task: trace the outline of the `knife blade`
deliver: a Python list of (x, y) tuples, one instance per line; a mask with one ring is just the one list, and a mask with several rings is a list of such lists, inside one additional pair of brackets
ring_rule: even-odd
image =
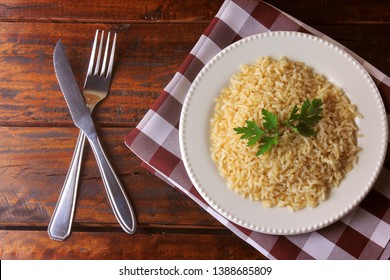
[(66, 56), (64, 48), (60, 39), (55, 48), (53, 57), (55, 73), (60, 87), (63, 94), (67, 103), (71, 116), (76, 126), (82, 130), (86, 135), (92, 137), (96, 137), (96, 130), (90, 113), (88, 109), (85, 101), (75, 79), (70, 65)]
[(112, 209), (119, 223), (126, 233), (134, 233), (136, 229), (136, 223), (135, 214), (133, 209), (119, 180), (107, 158), (104, 152), (97, 134), (92, 117), (81, 92), (74, 77), (71, 67), (65, 53), (61, 40), (59, 40), (55, 48), (53, 56), (53, 60), (55, 72), (60, 88), (64, 96), (72, 118), (76, 126), (84, 132), (91, 146), (95, 156)]

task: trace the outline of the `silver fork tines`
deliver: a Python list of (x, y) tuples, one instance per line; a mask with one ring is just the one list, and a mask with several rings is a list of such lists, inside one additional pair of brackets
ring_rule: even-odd
[[(99, 29), (96, 32), (90, 59), (88, 68), (87, 77), (92, 75), (97, 76), (103, 76), (106, 78), (110, 78), (112, 71), (116, 45), (116, 33), (114, 33), (113, 43), (112, 43), (109, 63), (108, 65), (108, 69), (106, 69), (107, 65), (108, 52), (110, 51), (110, 46), (111, 32), (108, 32), (105, 47), (103, 48), (104, 38), (104, 31), (101, 32), (98, 52), (96, 53), (97, 44), (99, 40)], [(104, 48), (104, 54), (103, 61), (104, 62), (100, 63), (103, 49)]]
[[(94, 40), (84, 87), (83, 93), (89, 108), (93, 108), (98, 103), (92, 102), (95, 100), (104, 98), (107, 94), (109, 87), (111, 79), (116, 45), (116, 32), (113, 37), (111, 45), (111, 34), (109, 31), (105, 41), (105, 36), (104, 31), (97, 30), (95, 36)], [(109, 56), (108, 68), (107, 66), (107, 62)], [(103, 60), (102, 58), (103, 50), (104, 51)]]

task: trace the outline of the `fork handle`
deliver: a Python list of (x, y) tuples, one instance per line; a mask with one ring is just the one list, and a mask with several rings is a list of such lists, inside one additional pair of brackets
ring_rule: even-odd
[(131, 234), (135, 232), (136, 228), (136, 220), (134, 211), (119, 180), (113, 168), (109, 162), (105, 154), (99, 139), (96, 135), (95, 137), (89, 138), (88, 139), (93, 151), (96, 158), (97, 162), (102, 178), (108, 197), (114, 213), (119, 223), (125, 232)]
[(62, 241), (66, 239), (70, 234), (74, 213), (77, 193), (78, 184), (83, 153), (85, 141), (85, 134), (81, 131), (80, 131), (75, 148), (74, 152), (68, 172), (58, 201), (49, 224), (48, 229), (48, 233), (50, 238), (54, 240)]

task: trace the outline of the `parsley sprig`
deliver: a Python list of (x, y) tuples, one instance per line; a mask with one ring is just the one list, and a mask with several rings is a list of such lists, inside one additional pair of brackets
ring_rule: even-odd
[(313, 99), (311, 103), (307, 98), (302, 105), (300, 113), (298, 113), (299, 108), (295, 105), (292, 111), (291, 111), (289, 119), (284, 123), (289, 127), (296, 132), (306, 137), (317, 135), (313, 127), (321, 120), (322, 104), (323, 104), (322, 99)]
[[(263, 122), (263, 128), (260, 128), (254, 121), (246, 120), (246, 126), (233, 128), (237, 134), (242, 134), (241, 139), (247, 139), (248, 141), (247, 146), (251, 146), (261, 142), (259, 149), (255, 156), (261, 155), (269, 151), (272, 147), (278, 145), (279, 131), (279, 123), (276, 115), (263, 108), (262, 110)], [(295, 132), (306, 137), (315, 136), (316, 134), (314, 127), (322, 118), (321, 112), (323, 103), (321, 99), (314, 99), (310, 102), (307, 98), (302, 104), (299, 113), (299, 109), (295, 104), (290, 114), (289, 119), (281, 124), (287, 126)]]

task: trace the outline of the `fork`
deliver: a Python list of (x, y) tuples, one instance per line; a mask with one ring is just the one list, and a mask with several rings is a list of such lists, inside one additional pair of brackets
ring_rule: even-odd
[[(62, 241), (66, 239), (70, 234), (75, 208), (80, 170), (85, 142), (85, 137), (84, 132), (80, 131), (71, 162), (60, 196), (48, 227), (48, 233), (51, 239)], [(84, 85), (83, 93), (87, 106), (91, 113), (97, 104), (106, 97), (109, 89), (112, 73), (116, 42), (116, 32), (114, 35), (108, 67), (107, 62), (110, 45), (110, 33), (108, 33), (102, 64), (101, 62), (104, 37), (104, 31), (101, 32), (99, 47), (97, 54), (96, 51), (100, 31), (97, 30), (95, 36), (91, 53), (87, 74)], [(135, 232), (135, 218), (133, 217), (134, 223), (132, 228), (124, 227), (126, 232), (131, 233)], [(106, 187), (107, 182), (104, 182)], [(119, 182), (118, 178), (115, 179)]]

